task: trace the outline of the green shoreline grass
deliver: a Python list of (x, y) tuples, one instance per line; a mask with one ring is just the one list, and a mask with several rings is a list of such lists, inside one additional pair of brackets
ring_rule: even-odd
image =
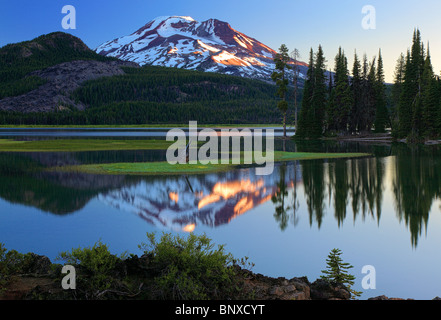
[(0, 152), (70, 152), (91, 151), (136, 150), (165, 150), (174, 143), (164, 140), (143, 140), (93, 139), (54, 139), (46, 140), (24, 141), (18, 141), (10, 139), (0, 139)]
[[(119, 175), (171, 175), (194, 174), (201, 174), (227, 171), (244, 165), (242, 160), (240, 165), (232, 164), (179, 164), (173, 165), (166, 162), (131, 163), (87, 164), (89, 165), (82, 165), (59, 167), (49, 169), (49, 170), (75, 172), (94, 174)], [(274, 162), (286, 162), (298, 160), (328, 159), (345, 158), (366, 157), (371, 154), (359, 153), (337, 153), (333, 154), (319, 153), (300, 153), (275, 151), (274, 155)]]

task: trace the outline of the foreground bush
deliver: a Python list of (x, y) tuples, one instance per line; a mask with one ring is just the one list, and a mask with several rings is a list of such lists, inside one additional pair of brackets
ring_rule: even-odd
[(226, 253), (223, 245), (214, 246), (206, 235), (199, 236), (191, 234), (186, 238), (169, 234), (163, 234), (158, 242), (154, 233), (147, 233), (150, 242), (141, 244), (140, 248), (146, 255), (150, 255), (152, 267), (157, 273), (155, 280), (162, 298), (175, 300), (179, 299), (190, 300), (213, 299), (226, 299), (236, 297), (240, 292), (238, 285), (238, 275), (235, 270), (234, 265), (238, 264), (247, 265), (247, 257), (238, 262), (230, 253)]
[(77, 271), (75, 298), (96, 299), (101, 299), (121, 297), (134, 297), (142, 299), (193, 300), (214, 299), (235, 299), (242, 297), (240, 284), (243, 279), (239, 266), (252, 266), (247, 257), (237, 260), (220, 245), (215, 248), (210, 239), (205, 235), (198, 236), (193, 234), (183, 237), (164, 233), (158, 241), (154, 233), (147, 233), (148, 242), (140, 244), (139, 247), (143, 252), (141, 259), (134, 255), (125, 254), (118, 256), (111, 253), (106, 245), (100, 242), (96, 243), (93, 247), (77, 248), (67, 252), (62, 252), (57, 259), (75, 267)]
[(88, 294), (92, 298), (96, 298), (103, 292), (117, 285), (117, 282), (114, 271), (117, 264), (122, 262), (125, 257), (125, 253), (119, 257), (110, 252), (107, 245), (102, 243), (99, 241), (92, 247), (80, 248), (73, 249), (69, 252), (64, 252), (60, 253), (57, 259), (62, 260), (67, 264), (77, 267), (80, 274), (78, 278), (78, 288), (87, 288)]

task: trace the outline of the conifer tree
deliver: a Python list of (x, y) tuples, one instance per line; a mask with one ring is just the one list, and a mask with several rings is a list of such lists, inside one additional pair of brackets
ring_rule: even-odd
[(376, 58), (374, 58), (370, 65), (368, 77), (367, 76), (368, 99), (367, 103), (365, 107), (366, 117), (366, 130), (370, 133), (374, 124), (377, 98), (377, 94), (376, 85), (377, 81), (376, 62)]
[(423, 104), (423, 74), (425, 67), (425, 54), (424, 45), (422, 44), (420, 31), (417, 29), (414, 31), (412, 47), (408, 53), (406, 59), (406, 64), (402, 89), (402, 93), (400, 98), (399, 113), (399, 123), (400, 123), (398, 135), (401, 137), (409, 137), (416, 138), (422, 135), (422, 131), (421, 133), (423, 122), (422, 120), (424, 107)]
[(412, 79), (415, 78), (413, 73), (413, 69), (411, 64), (411, 60), (410, 51), (408, 51), (406, 57), (405, 69), (403, 78), (402, 89), (398, 111), (398, 120), (399, 124), (398, 135), (400, 137), (406, 137), (411, 132), (412, 128), (412, 107), (416, 94), (413, 83)]
[(281, 99), (277, 105), (278, 109), (282, 112), (283, 118), (283, 135), (286, 139), (286, 120), (288, 107), (288, 103), (286, 99), (288, 88), (288, 79), (286, 75), (286, 70), (292, 68), (288, 64), (290, 58), (288, 52), (289, 51), (285, 44), (282, 44), (279, 50), (274, 59), (275, 65), (275, 71), (273, 72), (271, 77), (278, 87), (277, 94)]
[(292, 51), (291, 56), (292, 60), (293, 58), (293, 76), (294, 96), (294, 126), (297, 131), (298, 123), (298, 92), (299, 74), (299, 70), (298, 59), (300, 58), (300, 54), (298, 49), (296, 48)]
[(398, 111), (400, 100), (400, 96), (402, 92), (402, 87), (404, 78), (405, 66), (405, 56), (401, 53), (397, 61), (394, 74), (394, 82), (391, 91), (391, 103), (390, 118), (393, 132), (397, 130), (398, 115)]
[(360, 100), (360, 106), (358, 124), (358, 132), (363, 133), (370, 133), (374, 121), (375, 113), (375, 98), (376, 100), (375, 92), (376, 74), (375, 61), (375, 57), (372, 63), (368, 63), (367, 56), (364, 54), (362, 69), (361, 83), (359, 96)]
[(331, 72), (329, 73), (328, 96), (329, 96), (328, 101), (326, 113), (326, 130), (329, 132), (335, 131), (337, 127), (336, 121), (336, 112), (335, 107), (336, 109), (335, 98), (335, 88), (333, 82), (333, 76)]
[(335, 111), (334, 115), (335, 127), (338, 131), (342, 132), (346, 132), (348, 129), (348, 125), (353, 102), (353, 98), (351, 93), (349, 79), (349, 73), (348, 68), (347, 59), (342, 49), (340, 48), (335, 60)]
[(389, 121), (387, 106), (387, 102), (385, 80), (382, 55), (380, 49), (377, 65), (375, 84), (376, 98), (375, 126), (375, 133), (384, 133), (387, 125)]
[(423, 135), (430, 138), (437, 136), (437, 125), (436, 120), (438, 116), (438, 110), (440, 98), (440, 94), (438, 86), (438, 81), (434, 75), (429, 48), (428, 47), (421, 84), (423, 106), (422, 115), (422, 122), (423, 124), (421, 128)]
[(324, 118), (327, 101), (326, 69), (325, 63), (326, 63), (323, 50), (320, 44), (316, 55), (313, 80), (314, 85), (314, 89), (311, 101), (311, 127), (310, 138), (320, 138), (323, 134), (324, 122)]
[(310, 54), (307, 75), (304, 86), (302, 103), (300, 112), (299, 117), (298, 128), (296, 128), (296, 138), (306, 138), (310, 135), (311, 121), (311, 110), (312, 98), (314, 90), (314, 52), (311, 47)]
[(356, 53), (354, 55), (354, 62), (352, 72), (351, 88), (353, 99), (353, 101), (351, 113), (349, 127), (350, 132), (355, 133), (360, 127), (360, 123), (362, 111), (362, 104), (361, 106), (362, 101), (361, 88), (362, 90), (361, 66), (360, 62)]
[(354, 267), (351, 264), (343, 262), (341, 256), (343, 252), (339, 249), (334, 248), (329, 254), (326, 260), (327, 266), (326, 270), (322, 270), (323, 276), (322, 274), (321, 278), (329, 282), (337, 284), (341, 284), (345, 285), (354, 296), (358, 296), (362, 294), (351, 289), (354, 284), (355, 276), (348, 273), (349, 268), (350, 269)]

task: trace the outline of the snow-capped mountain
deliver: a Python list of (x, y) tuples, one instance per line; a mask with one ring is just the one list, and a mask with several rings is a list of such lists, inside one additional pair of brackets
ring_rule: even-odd
[[(282, 171), (277, 165), (272, 175), (266, 176), (257, 176), (254, 169), (235, 170), (225, 173), (189, 176), (187, 180), (183, 177), (176, 177), (158, 178), (142, 181), (137, 184), (102, 193), (98, 196), (99, 200), (113, 208), (132, 213), (160, 229), (179, 231), (192, 231), (199, 226), (204, 226), (214, 228), (230, 223), (234, 219), (271, 200), (276, 193), (280, 184)], [(301, 172), (297, 170), (297, 177), (294, 175), (294, 170), (301, 167), (288, 166), (285, 173), (285, 180), (288, 188), (292, 188), (294, 177), (301, 182)]]
[[(151, 65), (182, 68), (186, 69), (222, 73), (268, 80), (274, 70), (273, 58), (276, 53), (273, 49), (250, 37), (232, 28), (228, 23), (215, 19), (199, 22), (190, 17), (182, 16), (165, 16), (154, 19), (132, 34), (104, 43), (94, 50), (101, 55), (116, 57), (122, 60), (135, 62), (141, 65)], [(305, 78), (307, 66), (304, 62), (299, 62), (300, 70), (300, 77)]]

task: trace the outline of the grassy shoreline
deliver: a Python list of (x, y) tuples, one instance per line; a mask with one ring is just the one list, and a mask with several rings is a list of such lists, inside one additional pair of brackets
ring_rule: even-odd
[[(127, 139), (57, 139), (26, 141), (19, 141), (11, 139), (0, 139), (0, 152), (17, 152), (21, 153), (38, 152), (75, 152), (98, 151), (149, 150), (166, 150), (176, 142), (163, 140)], [(232, 158), (230, 153), (230, 163), (226, 164), (216, 163), (203, 164), (199, 163), (195, 164), (182, 164), (172, 165), (165, 161), (149, 162), (137, 162), (94, 164), (80, 165), (49, 168), (48, 170), (88, 173), (93, 174), (122, 175), (166, 175), (199, 174), (221, 172), (245, 166), (254, 166), (257, 161), (252, 161), (252, 164), (245, 164), (244, 159), (244, 154), (242, 151), (240, 156), (241, 160), (239, 164), (233, 164), (231, 160)], [(300, 152), (290, 152), (274, 151), (274, 158), (262, 159), (266, 161), (265, 166), (270, 162), (286, 162), (300, 160), (326, 159), (365, 157), (371, 155), (364, 153), (322, 153)]]
[(56, 139), (27, 141), (20, 141), (9, 139), (0, 139), (0, 152), (72, 152), (89, 151), (140, 150), (165, 150), (174, 143), (164, 140), (153, 140), (108, 139)]
[[(125, 163), (90, 164), (59, 167), (50, 168), (49, 170), (69, 172), (78, 172), (92, 174), (117, 175), (171, 175), (194, 174), (202, 174), (219, 172), (223, 172), (237, 168), (251, 165), (245, 165), (241, 160), (241, 164), (203, 164), (199, 163), (195, 164), (179, 164), (173, 165), (164, 161), (159, 162)], [(275, 151), (274, 155), (274, 163), (287, 162), (301, 160), (334, 159), (351, 158), (366, 157), (371, 154), (359, 153), (337, 153), (333, 154), (319, 153), (300, 153)]]

